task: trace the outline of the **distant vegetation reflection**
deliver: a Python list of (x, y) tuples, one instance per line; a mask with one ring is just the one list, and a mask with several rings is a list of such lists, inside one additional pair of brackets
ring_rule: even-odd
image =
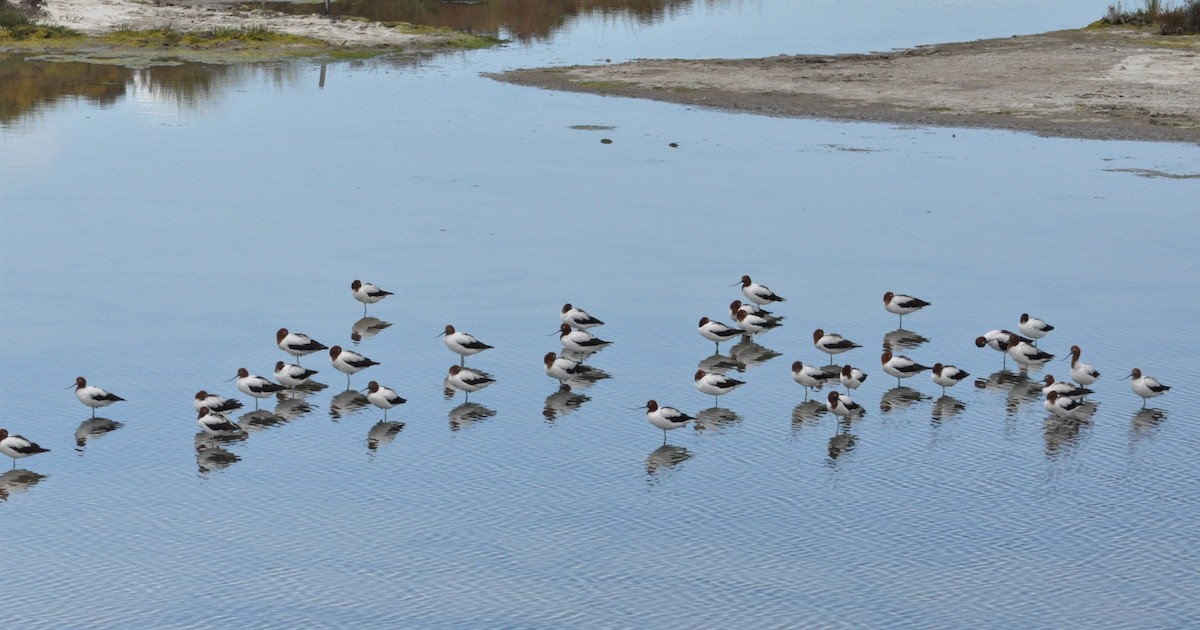
[[(525, 43), (550, 37), (561, 30), (574, 18), (581, 16), (598, 16), (607, 19), (626, 19), (639, 26), (652, 25), (689, 8), (701, 0), (378, 0), (335, 0), (329, 5), (332, 16), (366, 18), (382, 22), (403, 22), (432, 27), (445, 27), (474, 34), (509, 38)], [(290, 14), (324, 13), (324, 2), (256, 2), (243, 4), (248, 8), (264, 8)], [(704, 5), (712, 7), (728, 4), (731, 0), (704, 0)]]
[(135, 97), (145, 101), (166, 103), (180, 107), (193, 107), (218, 97), (226, 87), (254, 75), (267, 74), (281, 82), (294, 81), (299, 71), (294, 67), (284, 66), (257, 67), (246, 65), (219, 65), (191, 64), (156, 66), (142, 69), (132, 69), (118, 66), (77, 62), (52, 62), (0, 57), (0, 108), (0, 125), (9, 125), (24, 116), (65, 101), (82, 99), (96, 106), (107, 107), (127, 97)]

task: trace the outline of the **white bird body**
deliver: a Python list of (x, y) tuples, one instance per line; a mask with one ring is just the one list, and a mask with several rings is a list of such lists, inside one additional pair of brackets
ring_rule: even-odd
[(744, 308), (737, 312), (736, 317), (738, 327), (747, 334), (754, 335), (768, 330), (772, 327), (769, 320), (760, 315), (748, 313)]
[(650, 399), (645, 408), (647, 409), (646, 418), (651, 425), (664, 431), (664, 442), (666, 435), (665, 431), (681, 428), (694, 418), (672, 407), (659, 407), (656, 401)]
[(791, 367), (791, 373), (794, 381), (806, 388), (818, 388), (828, 381), (832, 379), (835, 375), (828, 373), (817, 367), (810, 365), (806, 365), (799, 361), (794, 361)]
[(884, 294), (883, 299), (885, 308), (888, 312), (902, 316), (910, 314), (926, 306), (929, 306), (931, 303), (921, 299), (906, 295), (897, 294), (890, 291)]
[(1100, 374), (1093, 366), (1079, 360), (1081, 353), (1081, 348), (1076, 345), (1071, 347), (1071, 376), (1073, 380), (1083, 386), (1087, 386), (1092, 384), (1099, 378)]
[(211, 411), (219, 413), (236, 410), (243, 407), (243, 403), (235, 399), (231, 399), (209, 394), (205, 390), (200, 390), (194, 398), (194, 410), (199, 412), (201, 408), (207, 407)]
[(13, 467), (15, 468), (16, 460), (36, 454), (50, 451), (19, 435), (10, 435), (6, 429), (0, 429), (0, 453), (13, 459)]
[(1052, 375), (1046, 375), (1044, 379), (1045, 384), (1042, 388), (1042, 394), (1047, 395), (1053, 391), (1060, 397), (1067, 397), (1077, 399), (1092, 393), (1092, 390), (1081, 387), (1073, 383), (1062, 381), (1056, 381)]
[(318, 373), (318, 371), (305, 368), (297, 364), (288, 364), (281, 361), (277, 362), (274, 370), (274, 374), (279, 383), (280, 383), (288, 388), (293, 389), (305, 383), (314, 375)]
[(312, 339), (308, 335), (301, 333), (294, 333), (285, 328), (282, 328), (277, 331), (277, 346), (285, 352), (293, 356), (298, 357), (306, 355), (321, 350), (328, 349), (326, 346)]
[(1034, 365), (1040, 365), (1053, 358), (1053, 356), (1040, 350), (1031, 344), (1021, 340), (1014, 334), (1010, 334), (1006, 352), (1019, 364), (1024, 367), (1028, 367)]
[(721, 342), (739, 337), (743, 334), (742, 330), (728, 326), (722, 323), (711, 320), (704, 316), (699, 322), (698, 331), (700, 335), (709, 340), (714, 342), (718, 347)]
[(475, 392), (482, 389), (496, 381), (481, 372), (460, 366), (452, 366), (449, 371), (446, 381), (452, 388), (468, 393)]
[(758, 305), (751, 302), (743, 302), (739, 300), (734, 300), (730, 305), (730, 311), (731, 317), (735, 322), (738, 310), (744, 310), (749, 314), (762, 315), (764, 316), (770, 313)]
[(585, 330), (578, 330), (572, 329), (568, 324), (564, 323), (560, 326), (559, 336), (562, 346), (567, 350), (579, 353), (589, 353), (594, 352), (610, 344), (612, 342), (601, 340)]
[(605, 323), (584, 310), (567, 303), (563, 307), (560, 316), (563, 323), (568, 324), (572, 329), (583, 330), (596, 326), (602, 325)]
[(447, 325), (442, 335), (444, 343), (450, 350), (463, 357), (470, 356), (494, 347), (480, 341), (470, 334), (456, 331), (452, 325)]
[(368, 367), (379, 365), (379, 363), (353, 351), (345, 350), (339, 346), (335, 346), (330, 349), (331, 364), (334, 368), (348, 375), (354, 374)]
[(1130, 376), (1131, 380), (1131, 388), (1134, 393), (1143, 398), (1143, 406), (1145, 405), (1145, 401), (1150, 398), (1160, 396), (1172, 387), (1161, 384), (1155, 377), (1143, 376), (1139, 368), (1133, 368)]
[(831, 359), (833, 355), (842, 353), (855, 348), (861, 347), (860, 345), (844, 338), (842, 335), (834, 333), (826, 333), (821, 329), (816, 329), (813, 334), (813, 339), (815, 347), (820, 351), (830, 355)]
[(1083, 403), (1071, 397), (1061, 396), (1056, 391), (1051, 391), (1046, 396), (1044, 403), (1044, 408), (1056, 417), (1065, 418), (1073, 416), (1075, 412)]
[(752, 302), (759, 305), (764, 305), (773, 302), (780, 302), (786, 300), (777, 295), (764, 285), (752, 282), (748, 275), (743, 275), (740, 282), (743, 295)]
[[(981, 348), (985, 346), (1000, 352), (1006, 352), (1008, 347), (1009, 339), (1014, 333), (1001, 329), (995, 329), (988, 332), (976, 339), (975, 344)], [(1018, 340), (1032, 343), (1031, 339), (1022, 338), (1018, 336)]]
[(236, 385), (239, 391), (258, 399), (264, 399), (272, 396), (274, 393), (285, 390), (286, 388), (263, 377), (251, 374), (244, 368), (239, 368), (237, 375)]
[(385, 414), (384, 419), (386, 420), (388, 410), (406, 402), (406, 400), (398, 395), (393, 389), (379, 385), (376, 381), (370, 381), (367, 388), (368, 391), (367, 398), (370, 403), (384, 410)]
[(243, 430), (235, 423), (234, 423), (227, 417), (206, 407), (202, 407), (198, 412), (197, 423), (201, 430), (205, 433), (211, 436), (224, 436), (241, 434)]
[(719, 396), (730, 392), (744, 384), (744, 381), (736, 379), (717, 373), (709, 373), (699, 369), (694, 375), (695, 387), (702, 393), (714, 396)]
[(1028, 314), (1022, 314), (1020, 318), (1018, 327), (1021, 334), (1034, 340), (1040, 339), (1055, 328), (1039, 318), (1029, 316)]
[(951, 387), (955, 385), (969, 377), (969, 373), (952, 365), (944, 365), (941, 363), (936, 363), (933, 367), (931, 373), (931, 378), (935, 383), (943, 388), (943, 395), (946, 388)]
[(839, 417), (846, 418), (858, 412), (862, 411), (862, 407), (851, 399), (849, 395), (834, 391), (829, 394), (826, 405), (827, 410)]
[(591, 369), (574, 360), (564, 356), (559, 356), (552, 352), (545, 354), (544, 357), (545, 372), (549, 376), (556, 379), (562, 384), (577, 378), (584, 373)]
[(903, 355), (893, 355), (890, 350), (884, 352), (881, 356), (881, 361), (882, 369), (888, 374), (898, 379), (911, 377), (923, 371), (931, 369), (927, 366), (922, 365)]
[(351, 286), (353, 297), (358, 301), (364, 304), (364, 313), (368, 304), (374, 304), (382, 300), (389, 295), (393, 295), (393, 293), (384, 290), (371, 283), (364, 283), (357, 279), (352, 282)]
[(844, 365), (839, 375), (839, 379), (842, 385), (848, 389), (857, 389), (867, 379), (867, 375), (861, 370), (848, 365)]
[(95, 413), (94, 409), (107, 406), (115, 402), (124, 401), (125, 399), (110, 393), (101, 388), (87, 385), (86, 380), (82, 377), (77, 377), (75, 387), (75, 394), (80, 402), (93, 409), (93, 418)]

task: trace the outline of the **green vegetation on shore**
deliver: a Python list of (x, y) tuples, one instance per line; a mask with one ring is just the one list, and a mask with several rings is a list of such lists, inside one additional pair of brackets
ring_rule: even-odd
[(36, 40), (57, 39), (78, 37), (79, 33), (69, 28), (58, 25), (49, 25), (36, 22), (31, 12), (20, 6), (11, 3), (6, 0), (0, 0), (0, 40), (10, 39), (19, 41), (28, 40)]
[(445, 43), (439, 46), (442, 47), (460, 49), (477, 49), (491, 47), (506, 41), (498, 37), (487, 35), (479, 35), (456, 30), (449, 27), (412, 24), (407, 22), (381, 22), (381, 24), (394, 28), (405, 34), (440, 35), (445, 37)]
[(68, 27), (40, 22), (37, 9), (7, 0), (0, 0), (0, 44), (12, 52), (27, 51), (50, 52), (59, 60), (76, 60), (142, 66), (147, 62), (138, 60), (150, 51), (161, 61), (205, 61), (215, 63), (301, 56), (328, 56), (334, 58), (362, 58), (388, 53), (452, 49), (459, 50), (491, 47), (502, 41), (496, 37), (470, 34), (445, 27), (420, 26), (404, 22), (378, 22), (365, 18), (334, 18), (334, 21), (350, 20), (381, 24), (399, 33), (422, 36), (419, 41), (404, 45), (346, 46), (323, 40), (274, 30), (264, 25), (237, 27), (217, 27), (200, 30), (185, 30), (172, 24), (151, 28), (124, 27), (99, 35), (85, 35)]
[(1156, 26), (1162, 35), (1200, 34), (1200, 0), (1185, 0), (1179, 5), (1172, 5), (1166, 0), (1142, 0), (1142, 5), (1137, 8), (1129, 9), (1119, 0), (1115, 3), (1109, 5), (1107, 14), (1096, 23), (1100, 25)]
[(284, 45), (323, 48), (330, 46), (325, 42), (315, 39), (273, 31), (262, 26), (252, 26), (236, 28), (220, 27), (197, 31), (180, 31), (169, 25), (163, 28), (149, 29), (121, 29), (96, 37), (98, 41), (124, 46), (166, 48), (178, 46), (194, 49), (209, 49), (235, 46), (240, 49), (253, 49)]

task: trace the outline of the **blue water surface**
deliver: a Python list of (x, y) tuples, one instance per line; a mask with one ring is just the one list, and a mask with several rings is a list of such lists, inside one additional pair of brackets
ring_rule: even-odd
[[(480, 72), (644, 57), (756, 57), (783, 53), (845, 53), (1075, 28), (1104, 14), (1096, 1), (695, 2), (651, 20), (581, 12), (561, 32), (497, 48), (414, 59), (119, 71), (112, 97), (49, 97), (0, 126), (0, 425), (50, 448), (0, 477), (5, 623), (17, 627), (1186, 627), (1200, 624), (1200, 581), (1193, 558), (1200, 520), (1194, 312), (1200, 295), (1200, 154), (1192, 144), (1046, 139), (1022, 133), (769, 118), (680, 105), (513, 87)], [(348, 390), (322, 353), (300, 359), (327, 388), (255, 404), (227, 381), (240, 366), (269, 377), (280, 326), (382, 362), (350, 379), (350, 391), (382, 383), (409, 402), (384, 414)], [(1023, 374), (975, 337), (993, 328), (1014, 328), (1021, 312), (1041, 316), (1057, 328), (1038, 344), (1065, 357), (1071, 344), (1101, 371), (1089, 419), (1056, 420), (1043, 409), (1037, 379), (1067, 376), (1064, 360)], [(783, 326), (731, 349), (746, 385), (717, 402), (694, 389), (691, 376), (715, 349), (695, 329), (700, 316), (726, 320), (744, 273), (786, 297)], [(847, 427), (825, 412), (789, 376), (792, 361), (828, 361), (811, 345), (814, 328), (840, 332), (864, 346), (836, 358), (870, 374), (854, 395), (867, 414)], [(926, 339), (903, 353), (918, 361), (952, 363), (972, 373), (945, 397), (925, 373), (899, 386), (880, 370), (881, 343), (899, 326), (881, 306), (884, 291), (906, 292), (934, 302), (903, 327)], [(569, 393), (542, 373), (565, 301), (608, 323), (591, 331), (614, 345), (587, 360), (612, 377)], [(466, 360), (498, 381), (468, 400), (444, 395), (443, 378), (457, 358), (435, 337), (447, 323), (496, 347)], [(241, 398), (251, 434), (219, 445), (198, 436), (191, 401), (198, 389)], [(128, 399), (96, 414), (117, 424), (94, 422), (68, 389), (77, 375)], [(654, 398), (702, 419), (665, 437), (635, 408)], [(371, 281), (396, 294), (368, 309), (389, 326), (368, 337), (351, 280)], [(1173, 389), (1143, 405), (1121, 378), (1136, 366)]]

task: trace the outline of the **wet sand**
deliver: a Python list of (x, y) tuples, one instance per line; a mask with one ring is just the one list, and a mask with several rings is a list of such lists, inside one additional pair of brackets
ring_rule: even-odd
[(912, 125), (1011, 129), (1058, 137), (1168, 141), (1200, 143), (1200, 36), (1163, 37), (1146, 30), (1119, 28), (1093, 28), (1008, 38), (933, 45), (885, 53), (828, 56), (800, 55), (738, 60), (639, 60), (618, 64), (518, 70), (490, 76), (498, 80), (542, 88), (651, 99), (777, 116), (884, 122)]

